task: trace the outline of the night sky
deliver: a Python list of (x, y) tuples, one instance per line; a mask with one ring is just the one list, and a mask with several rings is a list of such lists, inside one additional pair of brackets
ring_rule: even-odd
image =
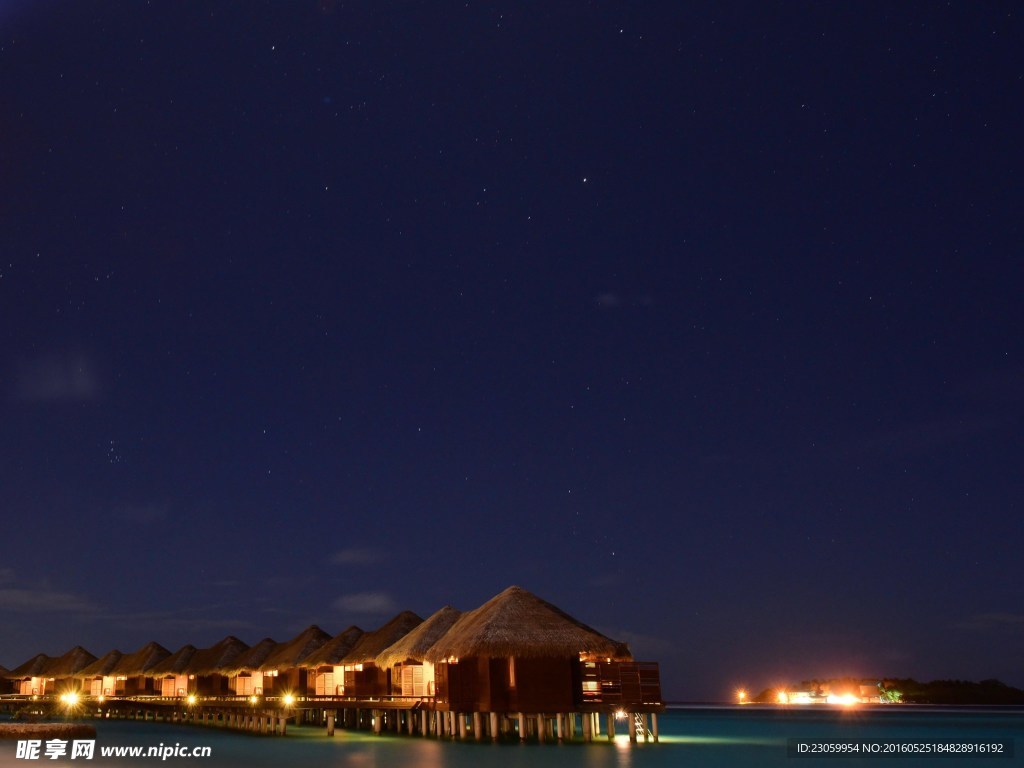
[(80, 643), (97, 655), (146, 643), (211, 645), (225, 635), (286, 640), (314, 621), (333, 635), (354, 622), (371, 630), (405, 607), (426, 616), (448, 602), (465, 611), (517, 583), (658, 662), (669, 699), (728, 699), (735, 688), (838, 675), (1024, 680), (1024, 439), (1024, 233), (1024, 32), (1018, 2), (645, 2), (178, 2), (0, 0), (0, 652), (4, 667)]

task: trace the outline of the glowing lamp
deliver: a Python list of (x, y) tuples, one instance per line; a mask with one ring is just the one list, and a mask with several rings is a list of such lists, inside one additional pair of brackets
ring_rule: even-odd
[(295, 702), (295, 698), (292, 694), (288, 693), (283, 696), (283, 703), (285, 707), (291, 707)]
[(186, 699), (188, 705), (191, 706), (196, 704), (197, 698), (195, 694), (189, 694)]

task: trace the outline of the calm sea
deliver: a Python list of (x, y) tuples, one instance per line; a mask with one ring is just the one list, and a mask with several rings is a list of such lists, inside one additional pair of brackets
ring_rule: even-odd
[[(206, 765), (210, 768), (256, 768), (278, 766), (389, 768), (424, 766), (436, 768), (477, 768), (482, 765), (500, 768), (630, 768), (784, 766), (791, 768), (877, 766), (880, 758), (853, 757), (822, 759), (788, 757), (788, 739), (809, 741), (832, 739), (933, 742), (959, 740), (1014, 740), (1014, 758), (949, 757), (945, 758), (902, 757), (881, 762), (897, 768), (917, 766), (1024, 766), (1024, 710), (985, 711), (930, 709), (900, 706), (876, 710), (773, 709), (696, 707), (671, 710), (660, 717), (661, 743), (630, 746), (625, 736), (619, 736), (614, 744), (535, 745), (458, 743), (411, 737), (380, 736), (339, 730), (334, 738), (327, 738), (322, 729), (312, 727), (290, 728), (287, 738), (260, 737), (208, 728), (117, 721), (97, 723), (97, 747), (111, 745), (175, 745), (212, 747), (212, 757), (203, 759), (167, 758), (166, 764)], [(101, 758), (98, 752), (92, 761), (67, 759), (31, 761), (15, 759), (15, 741), (0, 741), (0, 767), (84, 763), (98, 768), (154, 765), (163, 762), (157, 758)]]

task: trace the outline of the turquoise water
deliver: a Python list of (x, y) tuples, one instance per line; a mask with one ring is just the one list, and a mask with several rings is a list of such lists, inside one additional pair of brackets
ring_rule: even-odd
[[(1016, 756), (1011, 759), (967, 757), (930, 758), (910, 757), (882, 761), (882, 765), (904, 768), (924, 766), (1024, 765), (1024, 711), (995, 711), (937, 710), (900, 706), (880, 709), (829, 710), (730, 708), (692, 708), (669, 711), (660, 717), (661, 743), (631, 745), (623, 735), (614, 743), (538, 745), (460, 743), (412, 737), (383, 736), (338, 730), (334, 738), (327, 738), (322, 729), (311, 727), (290, 728), (287, 738), (261, 737), (209, 728), (118, 721), (97, 723), (97, 747), (105, 745), (164, 745), (211, 746), (210, 758), (168, 758), (167, 765), (204, 765), (214, 768), (281, 766), (380, 768), (419, 766), (442, 768), (476, 768), (482, 765), (504, 768), (544, 768), (562, 766), (585, 768), (664, 768), (679, 766), (784, 766), (799, 768), (879, 765), (878, 758), (795, 759), (787, 755), (787, 739), (916, 740), (1015, 740)], [(0, 741), (0, 766), (80, 763), (101, 768), (161, 764), (159, 758), (95, 758), (89, 761), (67, 759), (31, 761), (15, 759), (15, 743)]]

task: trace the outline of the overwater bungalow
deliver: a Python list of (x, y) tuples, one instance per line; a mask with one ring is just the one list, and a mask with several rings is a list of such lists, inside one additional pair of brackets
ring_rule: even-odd
[(110, 672), (114, 675), (115, 696), (135, 696), (152, 695), (160, 692), (153, 677), (148, 674), (151, 669), (171, 655), (170, 651), (154, 641), (150, 641), (131, 654), (123, 655)]
[(60, 656), (49, 661), (42, 672), (47, 678), (47, 692), (60, 694), (71, 692), (79, 693), (82, 687), (81, 680), (78, 676), (81, 669), (96, 661), (98, 658), (80, 646), (75, 646)]
[(304, 660), (331, 640), (331, 636), (315, 625), (311, 625), (291, 640), (277, 646), (266, 658), (260, 666), (258, 671), (264, 674), (264, 694), (269, 695), (281, 695), (305, 692), (307, 688), (308, 669), (300, 665)]
[(434, 664), (425, 659), (427, 651), (443, 636), (463, 614), (452, 606), (444, 606), (379, 654), (375, 659), (376, 667), (387, 670), (390, 683), (390, 694), (404, 696), (433, 696), (435, 692)]
[(187, 644), (156, 664), (146, 671), (145, 675), (153, 680), (154, 692), (163, 697), (183, 697), (187, 695), (189, 687), (189, 680), (187, 670), (187, 666), (192, 657), (198, 651), (194, 645)]
[(44, 695), (48, 692), (47, 687), (47, 678), (44, 674), (45, 667), (52, 659), (45, 654), (40, 653), (27, 660), (5, 674), (11, 684), (13, 693), (23, 695)]
[(339, 665), (343, 668), (344, 678), (344, 695), (348, 697), (379, 697), (388, 695), (390, 688), (388, 670), (378, 667), (376, 661), (377, 656), (423, 622), (422, 618), (410, 611), (403, 611), (376, 630), (362, 635), (349, 653), (340, 660)]
[(125, 654), (115, 648), (84, 668), (78, 672), (82, 680), (82, 691), (91, 697), (108, 696), (114, 696), (116, 688), (116, 682), (113, 669)]
[(268, 636), (241, 654), (230, 664), (225, 666), (221, 673), (231, 678), (230, 686), (238, 696), (264, 695), (266, 689), (273, 687), (273, 675), (266, 675), (259, 669), (266, 660), (280, 645)]
[(5, 695), (13, 692), (13, 683), (7, 677), (9, 670), (2, 666), (0, 666), (0, 695)]
[(208, 648), (196, 650), (182, 668), (182, 672), (187, 676), (187, 692), (191, 694), (217, 696), (233, 694), (232, 677), (226, 672), (249, 649), (248, 645), (236, 637), (230, 635)]
[(365, 632), (357, 626), (352, 625), (328, 641), (299, 662), (299, 666), (307, 671), (307, 679), (306, 696), (344, 696), (344, 668), (340, 661), (349, 653)]
[(537, 728), (543, 732), (545, 713), (597, 712), (621, 708), (628, 712), (659, 711), (662, 707), (657, 664), (635, 664), (626, 645), (607, 637), (524, 589), (513, 586), (458, 619), (452, 626), (423, 656), (435, 665), (437, 708), (459, 713), (519, 713), (521, 730), (524, 726), (522, 713), (537, 713)]

